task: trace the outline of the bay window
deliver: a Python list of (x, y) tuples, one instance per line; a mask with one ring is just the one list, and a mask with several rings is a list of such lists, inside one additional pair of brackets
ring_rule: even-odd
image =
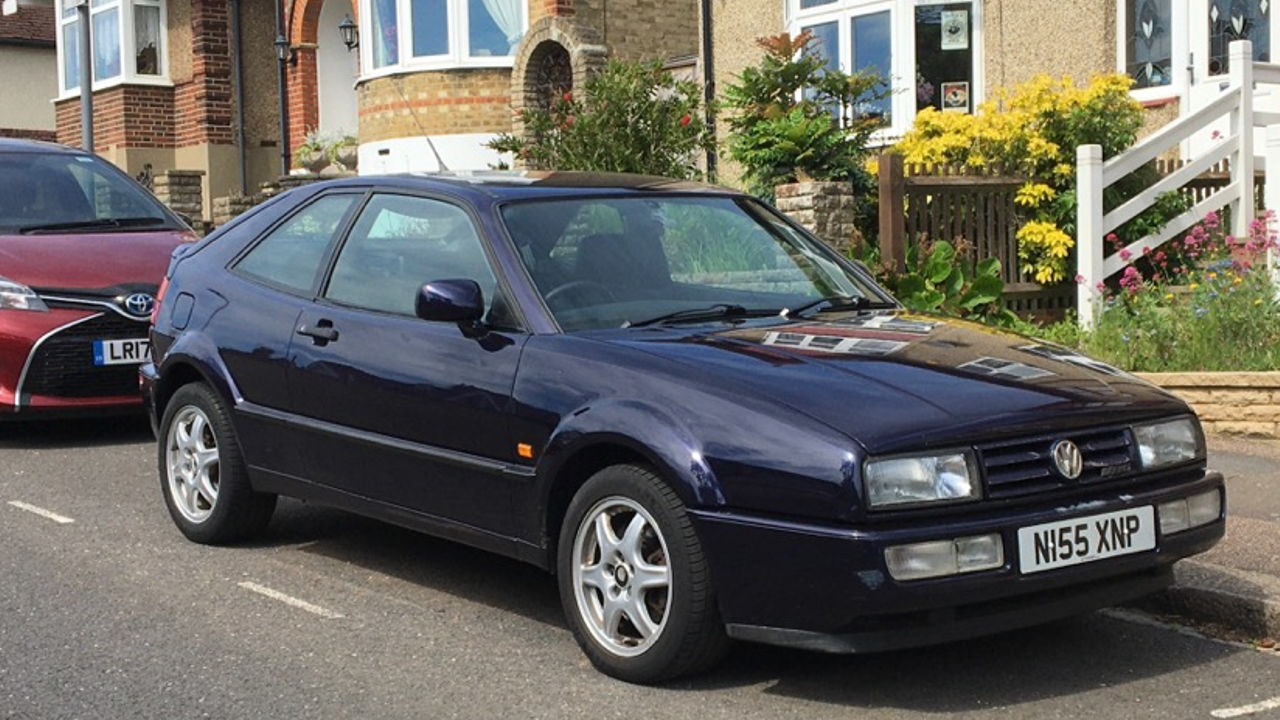
[(884, 125), (879, 138), (888, 141), (908, 130), (919, 110), (929, 106), (945, 112), (972, 112), (981, 93), (981, 3), (968, 0), (788, 0), (788, 27), (793, 34), (808, 30), (816, 38), (812, 49), (823, 56), (831, 67), (847, 72), (868, 71), (882, 76), (891, 91), (889, 96), (852, 109), (855, 114), (880, 118)]
[(367, 18), (368, 26), (362, 30), (363, 37), (369, 37), (364, 64), (376, 74), (406, 70), (464, 67), (511, 66), (515, 50), (527, 27), (527, 0), (362, 0), (361, 23)]
[[(162, 0), (90, 0), (90, 25), (92, 33), (92, 76), (95, 86), (117, 84), (122, 82), (163, 83), (166, 71), (164, 49), (165, 9)], [(75, 0), (59, 0), (58, 62), (62, 93), (66, 95), (78, 93), (84, 65), (80, 53), (79, 21)]]

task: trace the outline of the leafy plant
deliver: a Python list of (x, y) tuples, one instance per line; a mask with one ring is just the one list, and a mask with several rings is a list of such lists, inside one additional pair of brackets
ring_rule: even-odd
[(677, 80), (658, 63), (639, 63), (611, 60), (602, 70), (584, 81), (581, 94), (567, 93), (553, 100), (548, 108), (525, 108), (519, 115), (524, 127), (523, 134), (504, 133), (487, 144), (490, 148), (516, 156), (518, 162), (532, 169), (635, 173), (689, 179), (702, 176), (697, 164), (698, 153), (713, 147), (711, 135), (701, 114), (700, 90), (695, 83)]
[(725, 92), (725, 106), (735, 111), (728, 121), (732, 131), (728, 139), (728, 154), (744, 167), (744, 178), (752, 192), (770, 198), (775, 186), (805, 179), (852, 182), (861, 197), (873, 192), (874, 182), (865, 165), (869, 135), (884, 124), (884, 119), (870, 110), (889, 93), (886, 80), (875, 73), (862, 72), (850, 74), (829, 67), (826, 60), (815, 52), (813, 35), (807, 31), (793, 37), (786, 33), (757, 40), (765, 55), (757, 65), (746, 68)]
[(971, 257), (972, 247), (963, 242), (956, 246), (944, 240), (933, 243), (916, 243), (907, 249), (905, 272), (898, 273), (880, 261), (878, 249), (869, 249), (856, 259), (864, 263), (891, 292), (907, 307), (913, 310), (938, 313), (987, 321), (996, 324), (1011, 324), (1017, 317), (1003, 307), (1002, 300), (1004, 288), (999, 258), (989, 257), (974, 264)]

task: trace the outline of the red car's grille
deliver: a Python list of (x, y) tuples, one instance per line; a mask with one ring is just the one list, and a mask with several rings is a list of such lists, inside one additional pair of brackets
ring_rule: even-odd
[[(1009, 498), (1049, 491), (1078, 484), (1111, 480), (1130, 476), (1138, 466), (1130, 431), (1126, 428), (1108, 428), (1073, 432), (1060, 435), (1026, 438), (1012, 442), (996, 443), (980, 447), (979, 454), (990, 498)], [(1081, 477), (1069, 481), (1056, 471), (1050, 451), (1055, 442), (1062, 439), (1070, 440), (1077, 445), (1083, 458)]]
[(133, 339), (147, 337), (147, 321), (134, 321), (113, 313), (108, 313), (65, 329), (45, 339), (31, 359), (21, 390), (24, 395), (41, 395), (69, 398), (82, 398), (132, 395), (138, 392), (138, 370), (136, 364), (99, 366), (94, 364), (93, 341), (109, 339)]

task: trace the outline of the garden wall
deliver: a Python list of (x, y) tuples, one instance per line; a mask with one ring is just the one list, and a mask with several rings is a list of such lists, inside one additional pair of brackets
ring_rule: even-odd
[(1159, 385), (1172, 392), (1193, 406), (1207, 433), (1235, 434), (1280, 439), (1280, 371), (1267, 372), (1194, 372), (1138, 373), (1140, 377)]

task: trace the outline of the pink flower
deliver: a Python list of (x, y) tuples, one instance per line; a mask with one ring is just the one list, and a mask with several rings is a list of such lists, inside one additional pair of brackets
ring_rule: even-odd
[(1220, 224), (1219, 217), (1216, 211), (1210, 211), (1205, 217), (1204, 222), (1204, 226), (1211, 229), (1216, 227)]
[(1075, 281), (1077, 284), (1081, 284), (1085, 281), (1085, 277), (1081, 274), (1077, 274), (1075, 277)]
[(1127, 249), (1122, 249), (1119, 253), (1120, 259), (1126, 262), (1130, 260), (1133, 254)]
[(1216, 140), (1222, 137), (1221, 133), (1217, 130), (1213, 130), (1211, 134), (1211, 140)]
[(1095, 287), (1098, 292), (1104, 292), (1106, 288), (1105, 283), (1101, 282), (1098, 282)]
[(1142, 255), (1147, 256), (1151, 254), (1151, 248), (1148, 246), (1144, 246), (1142, 249)]

